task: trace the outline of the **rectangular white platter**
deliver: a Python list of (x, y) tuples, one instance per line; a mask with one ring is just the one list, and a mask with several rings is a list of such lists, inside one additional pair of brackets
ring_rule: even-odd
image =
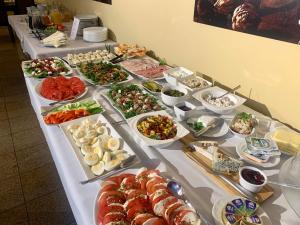
[[(79, 147), (76, 145), (74, 140), (71, 134), (68, 130), (68, 126), (71, 125), (77, 125), (81, 124), (82, 121), (88, 119), (92, 121), (98, 121), (105, 125), (108, 129), (109, 133), (112, 137), (119, 138), (121, 145), (120, 149), (121, 149), (127, 152), (130, 156), (135, 154), (131, 147), (128, 145), (126, 141), (122, 139), (120, 135), (109, 122), (102, 114), (95, 114), (97, 115), (93, 115), (66, 122), (59, 125), (64, 135), (64, 138), (69, 142), (71, 147), (79, 162), (86, 175), (87, 179), (90, 179), (95, 177), (96, 175), (93, 174), (90, 167), (84, 161), (84, 157), (81, 152)], [(106, 174), (107, 172), (106, 170), (102, 175)]]

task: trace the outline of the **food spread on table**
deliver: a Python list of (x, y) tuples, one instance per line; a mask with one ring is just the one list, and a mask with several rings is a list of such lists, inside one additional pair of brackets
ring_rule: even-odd
[(52, 76), (58, 76), (62, 75), (62, 76), (66, 75), (71, 72), (70, 68), (67, 67), (63, 61), (58, 58), (54, 57), (53, 57), (41, 59), (36, 59), (29, 61), (22, 62), (24, 63), (24, 72), (29, 76), (36, 78), (44, 78)]
[(177, 133), (177, 129), (176, 125), (173, 120), (170, 117), (161, 115), (156, 115), (158, 116), (152, 116), (145, 118), (138, 122), (137, 127), (138, 131), (143, 135), (149, 138), (157, 140), (163, 140), (170, 139), (175, 137)]
[(141, 57), (145, 55), (147, 51), (148, 50), (144, 47), (140, 47), (136, 44), (119, 44), (118, 46), (114, 48), (116, 54), (119, 55), (124, 55), (126, 57)]
[(246, 135), (247, 135), (251, 134), (255, 126), (255, 120), (253, 119), (253, 115), (245, 112), (244, 112), (237, 114), (233, 120), (230, 126), (231, 130), (239, 134)]
[(163, 72), (169, 69), (169, 67), (165, 65), (161, 65), (156, 61), (153, 59), (149, 57), (143, 57), (145, 58), (129, 59), (120, 63), (121, 66), (131, 73), (135, 75), (143, 77), (143, 78), (152, 79), (163, 77)]
[(129, 84), (127, 85), (116, 85), (111, 87), (107, 94), (108, 97), (112, 100), (114, 105), (119, 109), (126, 119), (130, 118), (137, 115), (148, 112), (160, 110), (164, 108), (159, 104), (158, 99), (153, 96), (149, 94), (144, 92), (140, 87), (134, 84)]
[(222, 216), (223, 224), (226, 225), (262, 225), (263, 223), (261, 217), (255, 213), (258, 211), (259, 206), (257, 203), (250, 200), (249, 199), (237, 198), (238, 199), (234, 199), (226, 204), (222, 211)]
[(106, 50), (96, 50), (96, 51), (84, 53), (74, 54), (68, 54), (66, 58), (67, 61), (72, 65), (77, 65), (81, 63), (84, 63), (96, 61), (108, 61), (114, 58), (115, 56), (114, 54), (109, 52)]
[(168, 182), (167, 179), (162, 176), (158, 170), (149, 170), (145, 168), (141, 168), (136, 175), (127, 173), (112, 177), (109, 178), (102, 183), (98, 199), (97, 200), (97, 223), (102, 225), (115, 224), (122, 224), (145, 225), (149, 224), (156, 225), (166, 225), (170, 224), (177, 225), (200, 225), (201, 221), (194, 209), (183, 201), (174, 196), (167, 187)]
[(108, 172), (112, 170), (121, 164), (123, 160), (127, 159), (129, 155), (126, 151), (122, 149), (122, 138), (112, 136), (109, 129), (103, 122), (99, 121), (94, 121), (89, 119), (85, 119), (79, 123), (75, 123), (71, 124), (67, 127), (68, 131), (72, 136), (73, 140), (80, 150), (80, 151), (83, 156), (83, 161), (90, 167), (93, 174), (98, 176), (103, 174), (105, 171)]
[(209, 86), (209, 83), (203, 79), (195, 75), (190, 75), (192, 76), (185, 77), (181, 79), (180, 80), (181, 83), (188, 87), (192, 89), (204, 88)]
[(83, 93), (85, 90), (85, 85), (83, 81), (82, 81), (77, 77), (75, 77), (67, 78), (63, 76), (58, 76), (60, 77), (49, 77), (45, 79), (41, 82), (40, 93), (42, 96), (50, 100), (71, 100)]
[(78, 66), (79, 70), (83, 76), (92, 81), (94, 84), (99, 85), (108, 85), (119, 82), (126, 81), (129, 75), (124, 71), (122, 70), (120, 66), (105, 62), (91, 62), (89, 63), (85, 63), (81, 64)]
[(233, 101), (227, 96), (226, 96), (219, 98), (210, 94), (204, 99), (204, 100), (210, 104), (214, 106), (221, 107), (225, 107), (223, 108), (233, 106), (235, 105)]
[(56, 107), (49, 111), (43, 118), (46, 124), (59, 124), (68, 121), (87, 116), (103, 112), (103, 109), (101, 105), (96, 101), (91, 99), (86, 99), (88, 100), (83, 100), (76, 102), (69, 103), (58, 107)]
[(162, 85), (161, 85), (158, 83), (154, 81), (146, 81), (142, 83), (142, 84), (145, 89), (150, 91), (151, 92), (160, 93), (162, 89)]

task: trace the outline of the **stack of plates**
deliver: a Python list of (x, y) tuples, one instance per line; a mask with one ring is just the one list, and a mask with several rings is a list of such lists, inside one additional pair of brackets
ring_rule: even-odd
[(107, 40), (108, 30), (106, 27), (88, 27), (83, 29), (83, 39), (88, 42), (102, 42), (106, 40)]

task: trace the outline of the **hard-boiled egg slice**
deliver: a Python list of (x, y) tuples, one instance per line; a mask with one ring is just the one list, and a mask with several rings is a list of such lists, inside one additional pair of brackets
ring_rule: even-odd
[(93, 154), (88, 154), (84, 156), (84, 161), (85, 161), (87, 165), (92, 166), (98, 163), (99, 159), (98, 155), (95, 153), (91, 153)]
[(106, 151), (103, 156), (102, 160), (102, 162), (103, 160), (106, 165), (110, 160), (111, 162), (111, 153), (107, 151)]
[(112, 138), (109, 139), (107, 143), (107, 148), (112, 151), (115, 151), (119, 149), (120, 145), (120, 140), (117, 138), (112, 137)]
[(93, 148), (89, 145), (82, 145), (81, 149), (81, 153), (84, 155), (90, 154), (94, 153), (94, 152)]
[(79, 143), (84, 144), (90, 144), (88, 143), (92, 140), (90, 138), (84, 137), (79, 139), (78, 138)]
[(98, 154), (99, 159), (101, 160), (103, 156), (104, 152), (104, 150), (100, 147), (102, 146), (97, 146), (92, 148), (94, 153)]
[(78, 128), (80, 126), (76, 124), (72, 124), (68, 126), (67, 129), (70, 133), (74, 133)]
[(73, 134), (74, 139), (79, 139), (85, 136), (86, 134), (83, 130), (79, 129), (77, 129)]
[(99, 126), (101, 127), (96, 128), (97, 133), (100, 135), (107, 135), (108, 134), (108, 130), (107, 127), (103, 126)]
[(98, 162), (96, 165), (95, 165), (91, 167), (91, 171), (96, 175), (98, 176), (104, 173), (105, 169), (105, 168), (104, 164), (105, 165), (103, 161)]
[(100, 141), (102, 146), (104, 147), (102, 148), (109, 149), (108, 146), (108, 140), (112, 137), (109, 135), (101, 135), (99, 138)]
[(98, 137), (94, 137), (96, 138), (93, 138), (90, 144), (93, 145), (97, 143), (98, 139)]
[(124, 150), (117, 150), (110, 153), (115, 157), (119, 154), (126, 153), (128, 153)]
[(121, 161), (117, 159), (113, 160), (112, 160), (106, 163), (105, 164), (105, 169), (106, 171), (110, 171), (112, 170), (121, 164)]
[(128, 158), (129, 156), (129, 154), (125, 153), (121, 153), (116, 155), (116, 159), (120, 160), (121, 161), (122, 161)]

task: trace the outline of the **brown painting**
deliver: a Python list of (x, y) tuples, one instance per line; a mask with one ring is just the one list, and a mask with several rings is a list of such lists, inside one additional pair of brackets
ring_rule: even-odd
[(300, 0), (195, 0), (194, 21), (197, 22), (238, 31), (271, 38), (299, 44), (300, 38)]

